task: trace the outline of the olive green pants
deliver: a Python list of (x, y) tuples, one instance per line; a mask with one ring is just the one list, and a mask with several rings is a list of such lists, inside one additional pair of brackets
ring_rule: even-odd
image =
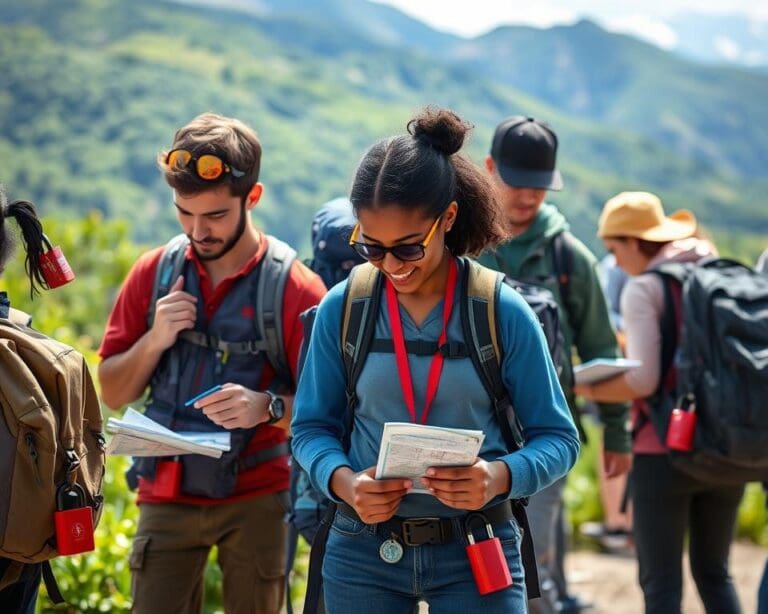
[(203, 506), (179, 504), (140, 504), (139, 521), (130, 558), (132, 581), (133, 613), (142, 614), (193, 614), (202, 610), (203, 594), (203, 576), (211, 546), (218, 547), (218, 561), (223, 577), (223, 606), (227, 614), (279, 614), (284, 596), (285, 539), (285, 493), (255, 497), (241, 501)]

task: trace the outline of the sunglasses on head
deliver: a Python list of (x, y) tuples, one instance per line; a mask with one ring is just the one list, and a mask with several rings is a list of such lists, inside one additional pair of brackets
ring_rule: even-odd
[(354, 228), (349, 243), (360, 256), (370, 261), (379, 261), (383, 259), (387, 253), (391, 253), (395, 258), (401, 261), (414, 261), (422, 259), (425, 255), (425, 251), (436, 231), (438, 223), (443, 215), (437, 217), (422, 243), (406, 243), (400, 244), (390, 247), (385, 247), (381, 245), (355, 241), (359, 233), (359, 222)]
[(167, 166), (177, 169), (182, 169), (187, 168), (194, 163), (193, 169), (199, 178), (206, 181), (215, 181), (222, 177), (224, 174), (229, 173), (235, 178), (239, 178), (245, 175), (245, 172), (233, 167), (223, 160), (219, 155), (208, 153), (196, 156), (190, 151), (183, 149), (174, 149), (167, 154), (166, 159)]

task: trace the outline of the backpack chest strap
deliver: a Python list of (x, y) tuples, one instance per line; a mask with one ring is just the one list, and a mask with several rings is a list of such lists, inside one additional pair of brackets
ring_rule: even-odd
[[(406, 353), (419, 356), (432, 356), (439, 352), (444, 358), (451, 359), (456, 359), (467, 358), (470, 356), (468, 347), (464, 342), (448, 341), (440, 346), (436, 341), (418, 340), (405, 340)], [(392, 339), (375, 338), (371, 343), (370, 352), (379, 353), (394, 353), (394, 343)]]
[(233, 354), (243, 355), (244, 354), (256, 354), (263, 351), (266, 352), (269, 346), (268, 342), (264, 340), (249, 340), (234, 342), (223, 340), (213, 335), (209, 335), (198, 331), (191, 331), (187, 330), (179, 333), (179, 338), (192, 344), (208, 348), (226, 355)]

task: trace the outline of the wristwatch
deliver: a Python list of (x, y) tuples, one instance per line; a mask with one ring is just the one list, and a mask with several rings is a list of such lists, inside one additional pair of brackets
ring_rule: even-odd
[(269, 418), (266, 424), (274, 424), (283, 418), (285, 414), (285, 406), (282, 398), (269, 390), (264, 391), (270, 398), (270, 402), (268, 406), (268, 414)]

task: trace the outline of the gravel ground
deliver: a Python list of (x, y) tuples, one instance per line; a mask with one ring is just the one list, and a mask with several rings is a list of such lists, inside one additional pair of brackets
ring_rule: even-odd
[[(570, 553), (566, 562), (572, 591), (578, 593), (583, 600), (594, 604), (591, 614), (643, 614), (642, 594), (637, 583), (637, 566), (633, 557), (597, 553), (583, 550)], [(766, 560), (767, 550), (748, 542), (736, 542), (731, 549), (731, 570), (744, 614), (753, 614), (756, 610), (756, 593)], [(703, 614), (704, 610), (689, 572), (687, 558), (685, 568), (683, 614)]]

